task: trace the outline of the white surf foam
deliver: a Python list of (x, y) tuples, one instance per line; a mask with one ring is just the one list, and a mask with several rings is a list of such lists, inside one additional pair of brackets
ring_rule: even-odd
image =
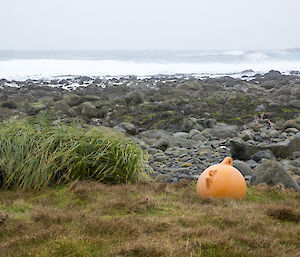
[(241, 71), (251, 69), (256, 72), (264, 73), (272, 69), (278, 70), (282, 72), (288, 72), (294, 70), (300, 70), (300, 61), (271, 60), (267, 59), (262, 56), (255, 55), (249, 57), (249, 61), (237, 63), (222, 63), (218, 62), (210, 63), (169, 62), (164, 63), (148, 62), (121, 61), (115, 60), (70, 60), (36, 59), (22, 59), (4, 60), (0, 61), (0, 78), (20, 80), (58, 77), (63, 76), (75, 76), (79, 75), (94, 76), (126, 76), (130, 75), (143, 76), (149, 76), (163, 74), (163, 75), (186, 74), (195, 74), (212, 76), (217, 75), (224, 75), (240, 73)]

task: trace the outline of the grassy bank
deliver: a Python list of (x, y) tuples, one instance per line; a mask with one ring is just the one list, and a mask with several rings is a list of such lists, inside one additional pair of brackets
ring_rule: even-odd
[(258, 256), (298, 256), (300, 249), (299, 239), (300, 229), (299, 219), (300, 199), (299, 193), (275, 187), (271, 188), (264, 186), (248, 188), (247, 198), (243, 201), (221, 200), (202, 200), (195, 193), (195, 183), (183, 181), (178, 184), (151, 184), (109, 185), (93, 182), (74, 182), (68, 185), (47, 189), (40, 192), (0, 191), (0, 256), (59, 256), (142, 256), (146, 257), (167, 256)]
[(0, 124), (0, 187), (26, 190), (31, 189), (38, 190), (47, 186), (67, 183), (71, 181), (91, 179), (108, 183), (124, 183), (137, 181), (145, 170), (143, 162), (143, 154), (140, 148), (136, 144), (125, 138), (120, 134), (106, 128), (98, 129), (100, 128), (83, 127), (80, 123), (70, 125), (62, 124), (52, 126), (49, 120), (44, 115), (20, 120), (12, 120)]

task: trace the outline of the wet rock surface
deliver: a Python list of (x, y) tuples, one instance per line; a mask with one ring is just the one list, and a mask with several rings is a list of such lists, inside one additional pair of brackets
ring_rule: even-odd
[(299, 107), (300, 95), (300, 77), (283, 75), (275, 71), (271, 72), (245, 80), (226, 77), (201, 79), (190, 76), (165, 76), (145, 78), (130, 77), (114, 78), (98, 78), (84, 77), (47, 80), (8, 81), (4, 79), (0, 80), (0, 120), (6, 120), (15, 116), (22, 117), (46, 112), (53, 120), (54, 125), (79, 119), (93, 126), (107, 126), (120, 130), (137, 142), (149, 156), (149, 168), (154, 171), (150, 174), (156, 181), (173, 182), (183, 179), (195, 180), (207, 166), (221, 162), (227, 156), (233, 156), (235, 165), (247, 179), (251, 178), (252, 183), (281, 183), (288, 187), (299, 189), (300, 181), (300, 111)]

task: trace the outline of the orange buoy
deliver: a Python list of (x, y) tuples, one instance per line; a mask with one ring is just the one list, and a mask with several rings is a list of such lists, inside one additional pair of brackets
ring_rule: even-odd
[(233, 161), (231, 157), (227, 157), (219, 164), (213, 165), (206, 169), (199, 177), (197, 183), (197, 194), (204, 198), (225, 198), (242, 199), (246, 197), (247, 188), (245, 180), (243, 176), (237, 169), (233, 167)]

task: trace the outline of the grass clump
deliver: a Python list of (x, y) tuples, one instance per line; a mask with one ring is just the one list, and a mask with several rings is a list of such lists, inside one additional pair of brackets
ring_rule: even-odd
[(118, 134), (109, 134), (96, 128), (84, 128), (80, 124), (52, 126), (50, 122), (44, 117), (36, 117), (31, 119), (11, 120), (2, 124), (0, 128), (0, 186), (3, 188), (16, 188), (25, 190), (29, 189), (38, 190), (44, 187), (55, 184), (63, 184), (70, 181), (90, 179), (112, 184), (133, 182), (138, 180), (145, 169), (143, 161), (143, 154), (140, 148), (134, 143)]

